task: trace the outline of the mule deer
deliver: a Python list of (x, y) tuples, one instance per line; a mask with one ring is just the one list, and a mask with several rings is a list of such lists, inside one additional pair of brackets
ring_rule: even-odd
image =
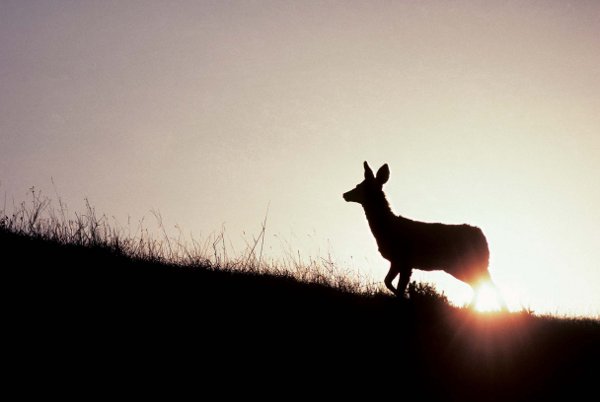
[[(384, 163), (375, 176), (368, 163), (364, 162), (364, 180), (353, 189), (343, 194), (345, 201), (360, 203), (363, 207), (370, 227), (382, 256), (390, 262), (391, 266), (384, 282), (387, 288), (399, 297), (403, 297), (411, 275), (413, 268), (426, 271), (441, 270), (470, 285), (474, 291), (473, 303), (477, 299), (478, 285), (487, 280), (491, 285), (491, 280), (488, 269), (489, 259), (489, 251), (487, 241), (481, 229), (468, 225), (450, 225), (438, 223), (425, 223), (394, 215), (386, 199), (382, 186), (388, 181), (390, 174), (389, 166)], [(397, 288), (391, 283), (400, 274)], [(503, 300), (499, 303), (505, 308)]]

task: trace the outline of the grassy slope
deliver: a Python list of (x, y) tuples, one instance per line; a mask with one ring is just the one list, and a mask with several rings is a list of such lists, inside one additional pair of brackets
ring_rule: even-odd
[(441, 396), (445, 399), (526, 400), (557, 396), (558, 392), (576, 393), (594, 389), (600, 356), (600, 324), (596, 321), (536, 317), (524, 314), (481, 316), (418, 294), (408, 303), (381, 295), (363, 296), (319, 285), (302, 283), (285, 276), (259, 275), (199, 267), (185, 268), (132, 259), (106, 249), (64, 245), (0, 230), (0, 250), (7, 279), (8, 310), (5, 322), (15, 360), (9, 360), (13, 373), (25, 373), (44, 389), (64, 393), (76, 385), (100, 392), (118, 383), (149, 390), (173, 378), (180, 386), (205, 393), (216, 390), (226, 394), (235, 390), (262, 395), (283, 387), (287, 392), (323, 395), (323, 389), (335, 390), (335, 394), (386, 391), (400, 399), (415, 390), (420, 398)]

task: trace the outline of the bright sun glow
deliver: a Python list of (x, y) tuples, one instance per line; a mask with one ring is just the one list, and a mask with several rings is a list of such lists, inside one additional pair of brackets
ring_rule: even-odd
[(479, 312), (488, 312), (499, 311), (502, 309), (502, 305), (500, 301), (500, 296), (496, 288), (491, 285), (487, 283), (482, 283), (479, 287), (476, 297), (475, 304), (475, 310)]

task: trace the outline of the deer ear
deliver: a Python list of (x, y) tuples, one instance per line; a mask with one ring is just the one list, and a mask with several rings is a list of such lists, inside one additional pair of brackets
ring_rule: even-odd
[(377, 182), (382, 185), (386, 183), (389, 179), (390, 173), (389, 166), (385, 163), (378, 171), (376, 177)]
[(367, 162), (365, 160), (364, 165), (365, 172), (364, 174), (365, 180), (374, 180), (375, 178), (375, 177), (372, 170), (369, 166)]

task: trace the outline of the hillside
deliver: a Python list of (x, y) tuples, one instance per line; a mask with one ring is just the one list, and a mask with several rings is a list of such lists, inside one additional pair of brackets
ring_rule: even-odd
[[(165, 393), (170, 396), (184, 389), (203, 394), (215, 392), (281, 396), (280, 388), (295, 395), (312, 395), (325, 388), (336, 395), (385, 392), (401, 398), (416, 393), (419, 399), (439, 397), (452, 400), (536, 400), (564, 393), (570, 396), (596, 390), (600, 352), (600, 324), (594, 320), (539, 317), (524, 313), (482, 315), (450, 306), (421, 288), (414, 290), (411, 300), (402, 302), (383, 294), (363, 295), (323, 285), (304, 283), (284, 275), (268, 275), (219, 269), (208, 264), (188, 267), (132, 258), (112, 248), (62, 244), (38, 237), (1, 230), (0, 241), (8, 309), (4, 327), (9, 334), (11, 378), (20, 381), (25, 377), (48, 392), (73, 393), (75, 383), (95, 396), (119, 385)], [(162, 388), (174, 380), (178, 386)]]

